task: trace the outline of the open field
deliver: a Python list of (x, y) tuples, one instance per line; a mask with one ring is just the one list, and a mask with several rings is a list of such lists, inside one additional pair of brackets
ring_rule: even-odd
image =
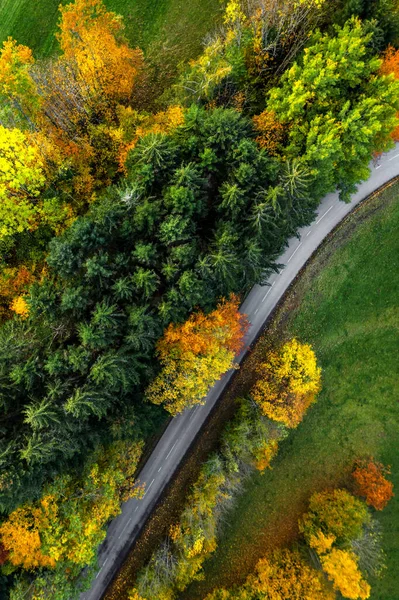
[[(155, 77), (166, 85), (175, 74), (177, 65), (198, 55), (201, 50), (203, 40), (207, 33), (214, 31), (224, 4), (221, 0), (147, 0), (105, 0), (106, 7), (124, 16), (125, 34), (132, 46), (141, 46), (155, 70)], [(59, 16), (58, 8), (59, 4), (67, 4), (69, 0), (0, 0), (0, 43), (10, 35), (20, 43), (27, 45), (33, 49), (35, 56), (47, 56), (57, 51), (57, 43), (54, 36)]]
[[(399, 443), (398, 365), (399, 333), (399, 185), (396, 184), (357, 210), (326, 243), (287, 297), (266, 335), (282, 339), (294, 336), (313, 344), (323, 371), (323, 389), (318, 402), (310, 411), (303, 422), (282, 445), (272, 470), (263, 475), (256, 474), (248, 481), (245, 492), (238, 500), (233, 512), (228, 517), (218, 551), (207, 563), (205, 581), (191, 586), (182, 597), (186, 600), (202, 599), (213, 587), (241, 582), (253, 568), (258, 558), (273, 547), (294, 542), (297, 537), (297, 521), (313, 491), (346, 484), (353, 458), (370, 454), (392, 467), (392, 476), (397, 494), (383, 513), (376, 515), (384, 528), (384, 544), (388, 568), (382, 581), (372, 581), (372, 600), (397, 600), (399, 596), (399, 456), (397, 450)], [(250, 380), (251, 358), (246, 373), (239, 373), (243, 380)], [(253, 358), (265, 342), (261, 340)]]

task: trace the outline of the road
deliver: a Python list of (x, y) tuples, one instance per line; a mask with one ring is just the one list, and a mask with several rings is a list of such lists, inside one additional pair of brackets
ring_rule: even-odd
[[(139, 534), (145, 522), (176, 470), (234, 372), (232, 370), (213, 386), (207, 396), (205, 404), (186, 411), (172, 419), (146, 463), (140, 474), (140, 482), (146, 485), (145, 495), (141, 500), (133, 499), (122, 505), (122, 513), (112, 521), (108, 529), (107, 536), (99, 550), (99, 570), (90, 590), (81, 595), (81, 600), (100, 600), (120, 565), (120, 559)], [(265, 286), (254, 286), (244, 302), (240, 310), (247, 315), (251, 324), (246, 341), (246, 347), (256, 338), (266, 320), (298, 273), (323, 240), (334, 228), (358, 203), (394, 177), (399, 175), (399, 143), (393, 150), (381, 157), (376, 165), (371, 164), (371, 177), (361, 184), (349, 204), (339, 201), (337, 193), (328, 194), (320, 204), (316, 218), (311, 225), (300, 230), (299, 237), (290, 239), (285, 251), (276, 262), (284, 265), (279, 272), (272, 274)], [(242, 360), (244, 353), (238, 357), (238, 361)]]

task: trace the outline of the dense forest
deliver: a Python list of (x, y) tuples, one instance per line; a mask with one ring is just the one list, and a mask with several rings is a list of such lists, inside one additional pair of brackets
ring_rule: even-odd
[[(155, 100), (149, 89), (145, 53), (129, 46), (121, 17), (107, 9), (102, 0), (78, 0), (60, 7), (56, 55), (36, 60), (31, 50), (9, 37), (0, 51), (0, 392), (1, 413), (0, 556), (3, 592), (7, 598), (71, 600), (89, 583), (96, 566), (96, 550), (123, 501), (142, 492), (133, 477), (145, 443), (169, 416), (202, 401), (211, 385), (233, 366), (248, 324), (237, 309), (248, 290), (277, 268), (276, 259), (299, 227), (311, 222), (322, 196), (338, 188), (342, 201), (348, 201), (357, 184), (368, 177), (370, 157), (392, 147), (399, 127), (399, 11), (394, 0), (336, 0), (327, 4), (324, 0), (230, 0), (225, 7), (222, 26), (211, 35), (200, 56), (181, 66), (174, 83)], [(237, 413), (257, 442), (233, 460), (266, 469), (287, 429), (297, 426), (318, 392), (320, 374), (312, 350), (294, 339), (287, 347), (271, 350), (260, 367), (258, 382)], [(231, 464), (234, 442), (225, 443), (224, 454), (205, 467), (203, 477), (216, 476), (214, 498), (236, 471)], [(319, 530), (319, 507), (330, 500), (321, 497), (301, 525), (312, 549)], [(342, 551), (336, 534), (322, 528), (331, 552), (320, 559), (327, 574), (333, 571)], [(344, 496), (358, 516), (357, 529), (369, 523), (365, 507)], [(182, 589), (200, 567), (200, 563), (171, 584), (172, 589)], [(216, 598), (253, 598), (243, 590), (212, 596)], [(285, 568), (295, 570), (300, 557), (286, 557)], [(147, 595), (141, 589), (139, 598), (169, 598), (174, 595)], [(173, 541), (183, 545), (184, 524)], [(342, 533), (344, 540), (356, 538), (356, 533)], [(359, 580), (359, 590), (365, 595), (366, 584)]]

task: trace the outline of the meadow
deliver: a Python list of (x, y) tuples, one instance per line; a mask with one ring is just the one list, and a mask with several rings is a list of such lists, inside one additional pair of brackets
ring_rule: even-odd
[[(263, 474), (255, 474), (248, 480), (245, 491), (238, 499), (224, 526), (218, 549), (206, 565), (204, 581), (193, 585), (181, 597), (187, 600), (202, 599), (212, 588), (242, 582), (260, 557), (276, 546), (296, 544), (298, 540), (297, 519), (306, 509), (308, 499), (313, 491), (342, 486), (348, 483), (354, 458), (370, 455), (391, 466), (396, 495), (384, 512), (375, 514), (382, 526), (387, 568), (382, 579), (371, 581), (373, 600), (395, 600), (399, 598), (399, 552), (397, 542), (399, 534), (399, 409), (397, 392), (399, 336), (399, 240), (397, 234), (399, 223), (399, 184), (397, 183), (356, 211), (335, 233), (323, 247), (291, 290), (254, 352), (259, 352), (266, 339), (282, 340), (294, 336), (313, 345), (323, 370), (323, 388), (317, 404), (313, 406), (301, 424), (282, 444), (272, 469)], [(239, 374), (244, 381), (249, 375), (243, 372)]]

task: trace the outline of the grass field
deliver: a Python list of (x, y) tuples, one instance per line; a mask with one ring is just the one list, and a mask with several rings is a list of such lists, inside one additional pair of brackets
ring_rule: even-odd
[(232, 513), (228, 515), (218, 550), (206, 565), (205, 581), (191, 586), (181, 597), (187, 600), (201, 600), (213, 587), (241, 582), (253, 568), (258, 558), (277, 545), (294, 544), (298, 534), (297, 521), (313, 491), (346, 484), (354, 457), (370, 454), (392, 467), (392, 477), (396, 490), (396, 496), (384, 512), (376, 514), (384, 529), (384, 547), (387, 557), (387, 570), (382, 581), (372, 581), (372, 600), (399, 600), (399, 396), (398, 392), (399, 366), (399, 183), (395, 185), (362, 207), (340, 228), (323, 248), (290, 293), (266, 335), (281, 338), (294, 336), (312, 343), (323, 370), (323, 390), (316, 405), (311, 409), (303, 422), (282, 445), (272, 470), (263, 475), (254, 475), (248, 482), (245, 493), (238, 500)]
[[(179, 63), (194, 57), (200, 53), (204, 37), (216, 27), (223, 8), (223, 0), (105, 0), (106, 7), (124, 16), (125, 34), (132, 46), (140, 46), (157, 72), (157, 79), (167, 85), (174, 74)], [(0, 0), (0, 43), (10, 35), (20, 43), (27, 45), (33, 49), (35, 56), (46, 56), (57, 51), (57, 44), (54, 35), (59, 16), (58, 8), (59, 4), (66, 4), (69, 0)]]

